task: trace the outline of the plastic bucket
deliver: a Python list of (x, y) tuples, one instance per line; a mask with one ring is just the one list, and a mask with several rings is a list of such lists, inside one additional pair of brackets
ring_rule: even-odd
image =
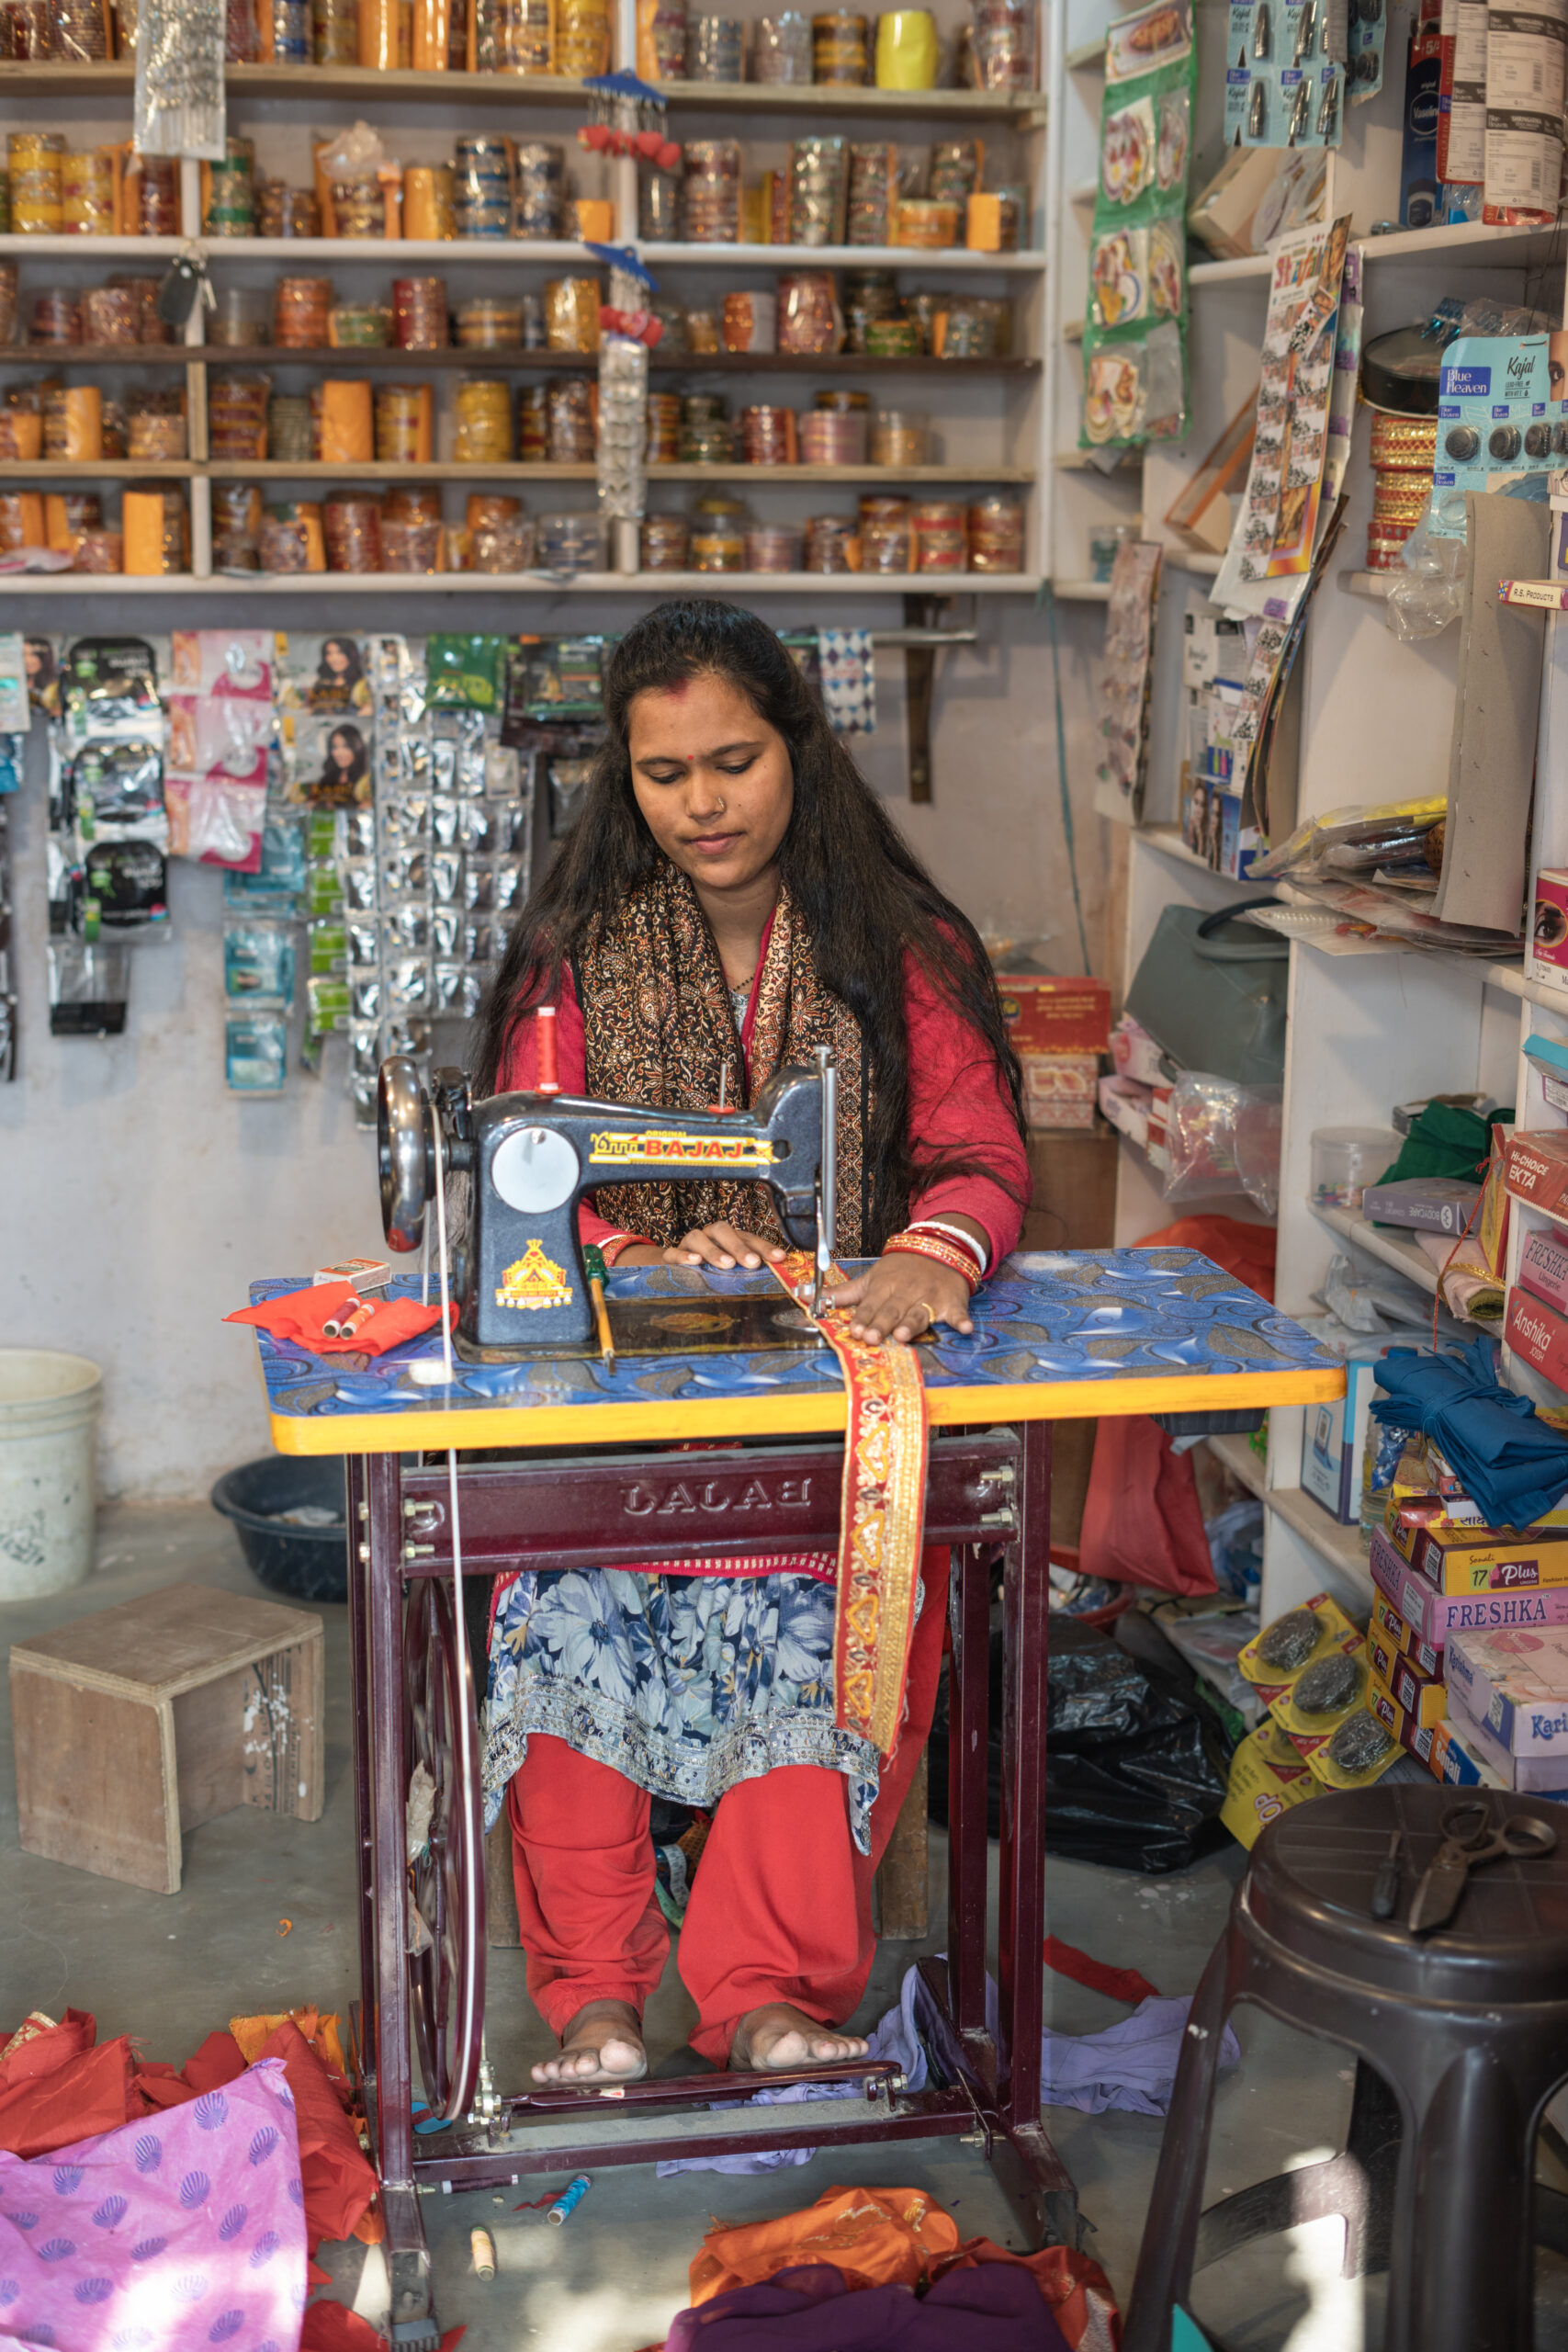
[(103, 1398), (101, 1368), (77, 1355), (41, 1350), (0, 1349), (0, 1602), (34, 1598), (68, 1589), (86, 1579), (93, 1567), (95, 1511), (95, 1427)]
[[(260, 1581), (273, 1590), (304, 1600), (347, 1601), (347, 1533), (344, 1458), (274, 1456), (243, 1465), (220, 1476), (210, 1492), (211, 1506), (234, 1524), (248, 1566)], [(333, 1512), (333, 1523), (322, 1526), (292, 1524), (281, 1514), (302, 1507)]]

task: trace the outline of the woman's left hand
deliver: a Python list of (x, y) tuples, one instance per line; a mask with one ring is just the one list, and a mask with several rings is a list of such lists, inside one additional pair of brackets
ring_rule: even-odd
[(964, 1334), (973, 1330), (968, 1285), (958, 1273), (935, 1260), (902, 1250), (881, 1258), (868, 1272), (828, 1295), (829, 1306), (856, 1310), (849, 1329), (852, 1337), (873, 1345), (889, 1337), (908, 1344), (940, 1321)]

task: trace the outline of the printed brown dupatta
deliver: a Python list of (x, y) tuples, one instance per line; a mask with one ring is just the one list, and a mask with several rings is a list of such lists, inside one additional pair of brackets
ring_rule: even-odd
[[(836, 1250), (847, 1257), (864, 1254), (867, 1088), (863, 1040), (856, 1017), (817, 977), (810, 938), (786, 888), (781, 888), (756, 992), (750, 1080), (719, 954), (692, 882), (666, 860), (580, 954), (574, 977), (584, 1023), (587, 1094), (595, 1099), (673, 1110), (704, 1110), (719, 1101), (721, 1075), (726, 1077), (725, 1101), (742, 1109), (779, 1067), (811, 1064), (817, 1045), (832, 1046), (839, 1069)], [(598, 1212), (612, 1223), (669, 1248), (695, 1227), (724, 1220), (763, 1238), (783, 1239), (768, 1189), (761, 1184), (709, 1179), (596, 1188)]]
[[(841, 1316), (828, 1315), (818, 1323), (843, 1372), (849, 1405), (838, 1558), (835, 1634), (835, 1721), (891, 1754), (902, 1722), (923, 1520), (927, 1439), (924, 1386), (915, 1351), (894, 1341), (874, 1349), (849, 1340)], [(667, 1109), (705, 1109), (718, 1100), (720, 1073), (728, 1073), (726, 1101), (743, 1107), (753, 1093), (716, 945), (690, 880), (666, 861), (581, 955), (574, 978), (584, 1023), (587, 1095)], [(854, 1014), (818, 979), (807, 929), (782, 887), (755, 994), (751, 1059), (756, 1087), (784, 1063), (810, 1064), (816, 1045), (831, 1046), (839, 1067), (837, 1257), (865, 1255), (865, 1142), (870, 1100), (863, 1041)], [(595, 1206), (611, 1222), (669, 1248), (694, 1227), (725, 1219), (761, 1238), (782, 1238), (767, 1188), (751, 1182), (705, 1181), (595, 1188)], [(793, 1255), (778, 1276), (803, 1306), (808, 1306), (812, 1269), (808, 1256)]]

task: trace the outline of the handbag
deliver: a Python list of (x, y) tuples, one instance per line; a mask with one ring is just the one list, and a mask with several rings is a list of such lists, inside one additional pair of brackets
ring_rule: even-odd
[(1283, 1077), (1289, 942), (1235, 922), (1245, 909), (1279, 903), (1266, 896), (1205, 916), (1198, 908), (1175, 903), (1165, 907), (1129, 989), (1125, 1006), (1179, 1069), (1201, 1071), (1241, 1084), (1278, 1084)]

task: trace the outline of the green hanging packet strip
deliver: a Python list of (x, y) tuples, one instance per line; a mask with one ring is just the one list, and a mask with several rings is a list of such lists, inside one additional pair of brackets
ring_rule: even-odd
[(506, 640), (497, 634), (433, 634), (427, 640), (426, 657), (427, 675), (426, 701), (429, 707), (462, 707), (499, 713), (502, 704)]
[(1084, 334), (1084, 408), (1078, 446), (1086, 449), (1132, 447), (1152, 439), (1179, 439), (1187, 429), (1185, 219), (1197, 70), (1191, 0), (1152, 0), (1151, 4), (1108, 27), (1098, 179), (1089, 252), (1089, 308)]

